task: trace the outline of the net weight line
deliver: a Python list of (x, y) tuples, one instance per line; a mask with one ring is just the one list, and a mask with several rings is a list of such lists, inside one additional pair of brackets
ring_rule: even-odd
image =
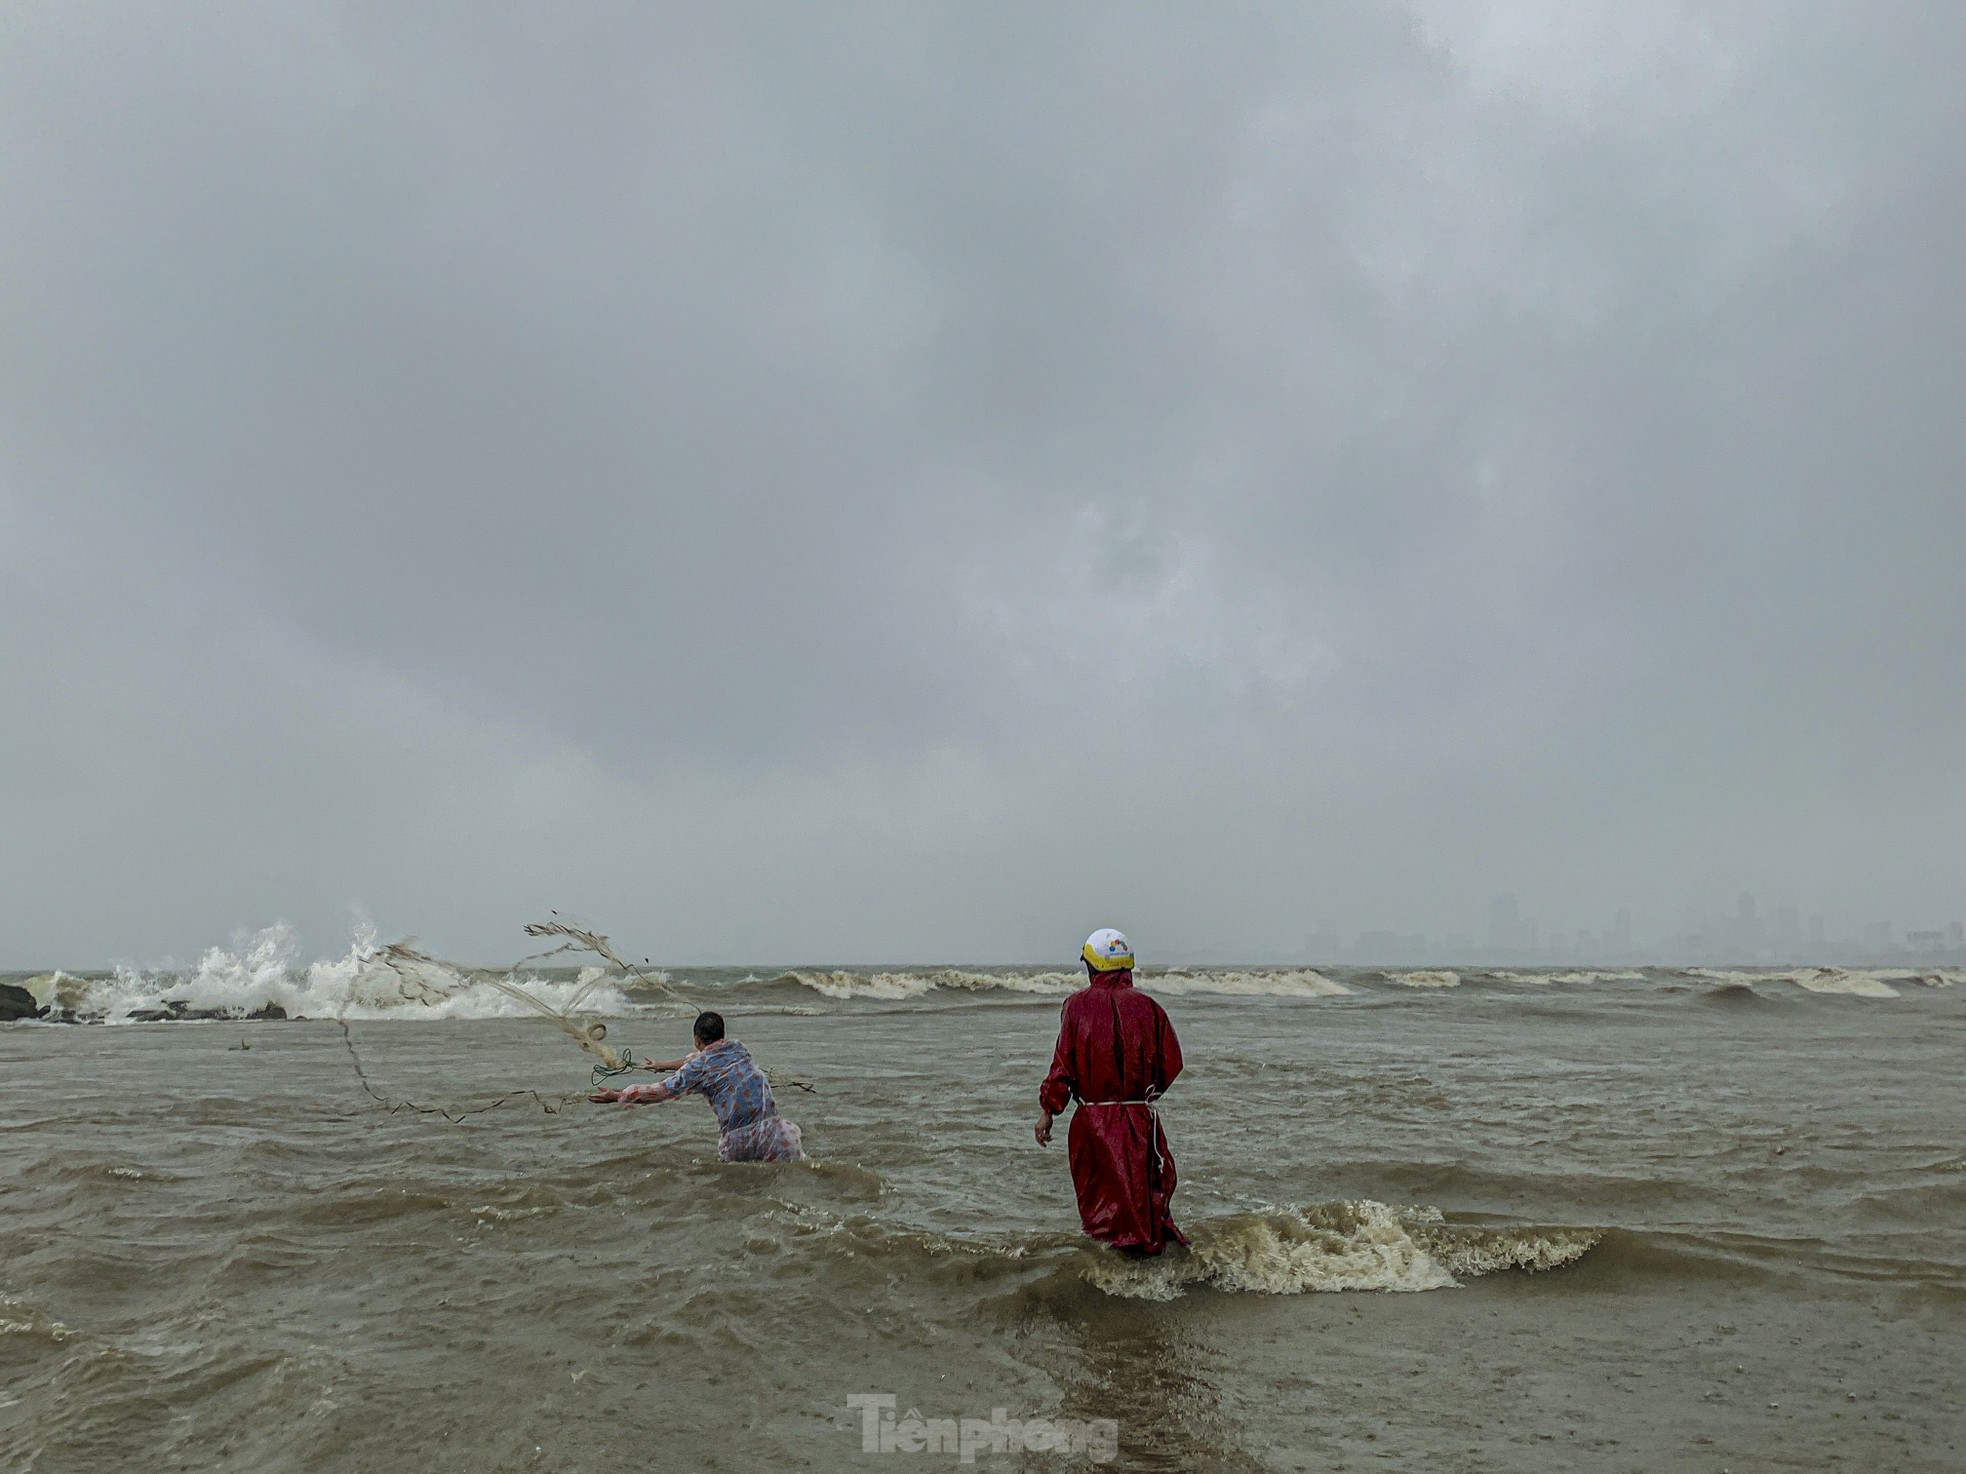
[(353, 1043), (352, 1032), (346, 1019), (336, 1018), (345, 1047), (363, 1091), (392, 1115), (405, 1110), (418, 1114), (437, 1115), (456, 1125), (469, 1117), (495, 1110), (515, 1100), (531, 1099), (546, 1114), (558, 1114), (568, 1106), (587, 1099), (586, 1094), (581, 1093), (551, 1097), (531, 1089), (506, 1092), (488, 1104), (456, 1111), (444, 1107), (419, 1104), (406, 1099), (390, 1099), (375, 1088)]
[[(616, 954), (605, 936), (560, 919), (555, 911), (553, 921), (527, 924), (524, 929), (529, 938), (560, 938), (560, 945), (519, 960), (502, 974), (492, 970), (448, 963), (418, 948), (413, 939), (385, 945), (374, 954), (373, 961), (395, 974), (404, 997), (433, 1003), (432, 989), (414, 975), (425, 968), (488, 985), (553, 1021), (576, 1046), (593, 1058), (589, 1085), (599, 1088), (613, 1078), (641, 1069), (648, 1063), (606, 1044), (607, 1026), (598, 1020), (580, 1023), (572, 1016), (586, 996), (612, 973), (631, 976), (650, 989), (689, 1009), (699, 1006), (659, 975), (651, 976)], [(392, 1114), (402, 1110), (441, 1116), (453, 1124), (517, 1100), (531, 1099), (545, 1114), (557, 1114), (568, 1106), (588, 1098), (584, 1093), (550, 1097), (530, 1089), (505, 1092), (489, 1104), (460, 1111), (388, 1098), (374, 1087), (356, 1050), (346, 1018), (337, 1017), (346, 1048), (364, 1092)], [(611, 966), (581, 984), (564, 1008), (556, 1008), (512, 980), (521, 967), (570, 952), (586, 952), (600, 957)], [(813, 1084), (780, 1073), (758, 1062), (769, 1084), (775, 1088), (792, 1087), (810, 1094), (818, 1093)]]
[[(524, 933), (533, 938), (556, 937), (563, 939), (560, 946), (518, 961), (507, 971), (515, 973), (521, 966), (565, 953), (586, 951), (601, 957), (616, 969), (687, 1008), (699, 1008), (701, 1003), (686, 996), (662, 978), (646, 973), (614, 952), (607, 937), (561, 920), (555, 910), (553, 922), (526, 924)], [(760, 1061), (756, 1061), (772, 1088), (789, 1086), (811, 1094), (818, 1093), (815, 1085), (795, 1077), (783, 1075)], [(485, 980), (549, 1014), (554, 1012), (509, 982), (485, 976)], [(603, 1060), (610, 1068), (595, 1067), (595, 1084), (605, 1077), (626, 1072), (633, 1064), (617, 1066), (603, 1052)], [(587, 990), (603, 979), (597, 978), (576, 994), (567, 1011), (577, 1006)], [(574, 1034), (568, 1018), (558, 1014), (562, 1028)], [(597, 1052), (576, 1034), (575, 1041), (590, 1052)], [(597, 1045), (599, 1040), (591, 1035), (587, 1036)]]

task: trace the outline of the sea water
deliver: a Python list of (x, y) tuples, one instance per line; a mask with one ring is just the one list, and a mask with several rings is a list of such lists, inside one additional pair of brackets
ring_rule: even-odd
[[(1079, 1236), (1062, 1140), (1041, 1150), (1030, 1131), (1069, 973), (1022, 968), (669, 970), (658, 993), (631, 978), (589, 994), (619, 1044), (661, 1059), (684, 1053), (693, 1006), (717, 1006), (757, 1056), (818, 1088), (781, 1094), (812, 1155), (804, 1164), (718, 1166), (711, 1113), (697, 1100), (632, 1111), (580, 1102), (591, 1062), (513, 999), (459, 977), (404, 978), (372, 966), (372, 943), (309, 967), (279, 928), (180, 969), (24, 980), (81, 1024), (0, 1027), (0, 1469), (21, 1470), (435, 1471), (681, 1469), (1649, 1470), (1966, 1468), (1966, 1100), (1959, 1089), (1966, 990), (1939, 972), (1194, 969), (1139, 978), (1170, 1009), (1188, 1060), (1162, 1111), (1182, 1180), (1173, 1207), (1193, 1245), (1151, 1262), (1124, 1261)], [(378, 1105), (354, 1075), (351, 1045), (383, 1097), (459, 1111), (534, 1090), (464, 1121)], [(254, 1012), (275, 1003), (291, 1021), (128, 1022), (163, 1010)], [(530, 981), (546, 1000), (573, 996), (574, 974)]]

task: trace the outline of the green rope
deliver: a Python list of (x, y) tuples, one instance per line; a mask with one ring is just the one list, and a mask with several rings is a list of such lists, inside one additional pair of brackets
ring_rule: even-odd
[(590, 1083), (597, 1087), (607, 1080), (645, 1068), (647, 1061), (636, 1062), (631, 1051), (622, 1050), (622, 1056), (627, 1062), (618, 1068), (612, 1068), (601, 1062), (596, 1062), (592, 1067), (590, 1075)]

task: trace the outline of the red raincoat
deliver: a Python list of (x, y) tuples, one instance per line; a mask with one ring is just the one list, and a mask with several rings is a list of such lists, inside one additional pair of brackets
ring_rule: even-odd
[(1039, 1091), (1042, 1109), (1057, 1116), (1071, 1098), (1081, 1102), (1068, 1129), (1069, 1159), (1084, 1232), (1115, 1246), (1158, 1254), (1168, 1240), (1188, 1242), (1171, 1220), (1168, 1204), (1177, 1182), (1175, 1164), (1151, 1102), (1158, 1099), (1182, 1070), (1182, 1055), (1172, 1024), (1158, 1002), (1133, 988), (1130, 970), (1095, 973), (1089, 986), (1066, 999), (1053, 1064)]

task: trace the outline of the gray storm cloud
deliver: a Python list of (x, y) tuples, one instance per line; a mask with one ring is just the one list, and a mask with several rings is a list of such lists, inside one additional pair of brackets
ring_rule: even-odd
[(1112, 921), (1168, 948), (1295, 949), (1315, 922), (1471, 931), (1487, 894), (1513, 888), (1550, 918), (1656, 915), (1743, 888), (1837, 914), (1949, 920), (1965, 910), (1960, 678), (1966, 182), (1966, 14), (1870, 1), (1837, 5), (779, 6), (11, 6), (0, 20), (0, 773), (0, 966), (177, 954), (282, 915), (331, 949), (353, 904), (459, 952), (496, 957), (542, 906), (576, 905), (665, 956), (1009, 958)]

